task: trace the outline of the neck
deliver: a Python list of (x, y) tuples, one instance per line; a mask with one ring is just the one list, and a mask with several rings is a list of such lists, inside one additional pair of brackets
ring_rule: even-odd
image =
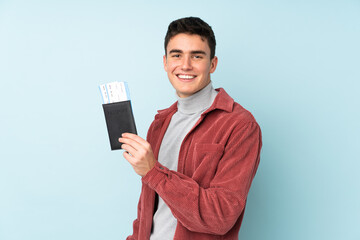
[(208, 85), (202, 89), (189, 97), (183, 98), (178, 97), (178, 111), (185, 114), (192, 114), (204, 111), (205, 110), (210, 107), (217, 93), (214, 89), (211, 82)]

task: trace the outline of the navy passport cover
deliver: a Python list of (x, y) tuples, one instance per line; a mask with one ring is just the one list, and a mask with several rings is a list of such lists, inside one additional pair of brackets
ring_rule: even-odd
[(115, 150), (120, 149), (122, 144), (118, 140), (121, 136), (121, 134), (126, 132), (131, 133), (137, 134), (136, 127), (132, 110), (131, 103), (128, 99), (128, 101), (124, 101), (120, 102), (105, 104), (102, 105), (104, 111), (107, 128), (110, 142), (111, 150)]

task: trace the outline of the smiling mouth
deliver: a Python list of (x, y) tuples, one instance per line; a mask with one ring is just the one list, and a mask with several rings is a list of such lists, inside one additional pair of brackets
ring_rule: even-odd
[(175, 75), (181, 80), (191, 80), (195, 78), (197, 76), (195, 75), (190, 75), (180, 74)]

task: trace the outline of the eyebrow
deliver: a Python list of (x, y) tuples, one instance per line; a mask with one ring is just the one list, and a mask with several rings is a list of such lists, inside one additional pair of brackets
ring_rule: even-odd
[[(196, 50), (192, 51), (189, 53), (194, 54), (201, 54), (206, 55), (206, 52), (201, 50)], [(183, 51), (178, 49), (173, 49), (171, 50), (170, 50), (169, 54), (174, 53), (183, 53)]]

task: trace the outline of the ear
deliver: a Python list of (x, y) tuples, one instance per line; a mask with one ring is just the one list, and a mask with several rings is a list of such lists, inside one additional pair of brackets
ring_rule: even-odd
[(165, 56), (164, 54), (163, 59), (164, 70), (167, 72), (167, 63), (166, 54)]
[(210, 65), (211, 63), (210, 69), (210, 73), (216, 72), (215, 71), (217, 66), (218, 60), (218, 59), (215, 55), (213, 59), (212, 58)]

